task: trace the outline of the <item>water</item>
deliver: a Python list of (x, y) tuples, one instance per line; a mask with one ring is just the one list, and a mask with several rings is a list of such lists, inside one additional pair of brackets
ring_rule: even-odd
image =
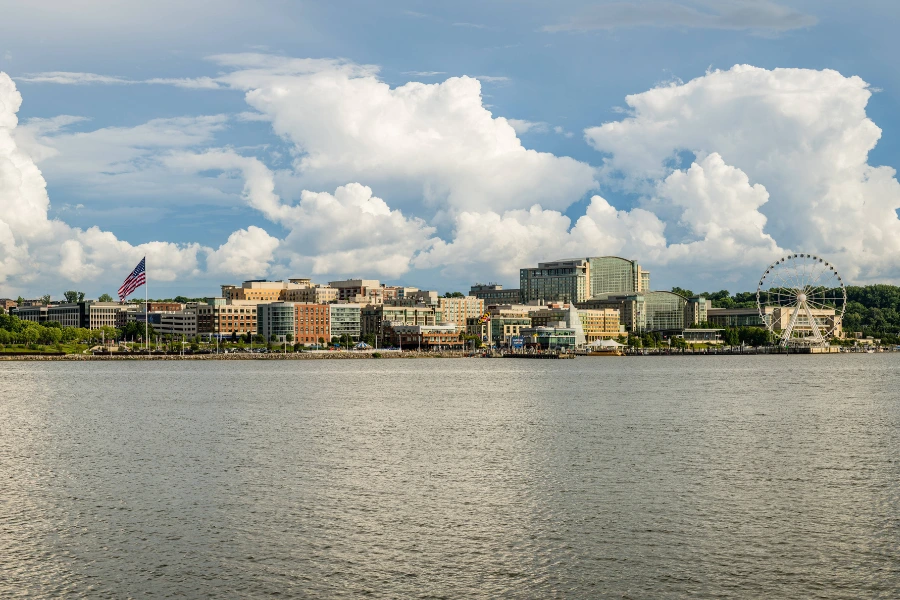
[(579, 359), (574, 361), (458, 360), (0, 363), (0, 597), (154, 597), (595, 598), (743, 597), (846, 598), (900, 596), (900, 357), (893, 355)]

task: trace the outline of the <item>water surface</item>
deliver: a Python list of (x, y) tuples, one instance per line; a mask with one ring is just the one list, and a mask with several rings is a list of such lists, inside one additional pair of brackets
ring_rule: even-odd
[(573, 361), (457, 360), (0, 363), (0, 597), (210, 597), (617, 598), (720, 597), (843, 598), (900, 597), (900, 355), (582, 358)]

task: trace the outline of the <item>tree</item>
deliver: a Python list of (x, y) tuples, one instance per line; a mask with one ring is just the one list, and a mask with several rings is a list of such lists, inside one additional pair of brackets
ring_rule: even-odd
[(113, 302), (114, 300), (112, 296), (107, 293), (104, 293), (99, 296), (98, 301), (101, 302)]
[(288, 344), (289, 343), (293, 342), (293, 335), (289, 333), (287, 335), (286, 333), (285, 340)]
[(80, 302), (84, 301), (85, 296), (84, 292), (71, 290), (64, 292), (64, 298), (67, 303), (73, 303)]
[(444, 298), (461, 298), (465, 295), (460, 292), (456, 291), (454, 292), (446, 292), (444, 296)]
[(686, 298), (691, 298), (695, 296), (692, 291), (675, 286), (671, 291), (676, 294), (680, 295)]
[(46, 294), (40, 297), (40, 301), (45, 305), (49, 305), (51, 300), (51, 296), (50, 294)]

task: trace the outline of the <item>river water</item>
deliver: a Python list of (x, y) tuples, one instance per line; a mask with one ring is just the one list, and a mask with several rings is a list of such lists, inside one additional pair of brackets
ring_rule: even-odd
[(827, 356), (582, 358), (572, 361), (446, 359), (416, 360), (0, 363), (0, 597), (134, 597), (613, 598), (900, 598), (900, 355)]

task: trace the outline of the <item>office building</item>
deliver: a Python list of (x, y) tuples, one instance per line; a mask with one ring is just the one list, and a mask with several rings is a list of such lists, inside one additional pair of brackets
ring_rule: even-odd
[(285, 301), (285, 291), (303, 289), (313, 286), (308, 278), (293, 278), (285, 281), (251, 280), (243, 282), (241, 286), (229, 285), (221, 285), (222, 295), (226, 302), (235, 300), (265, 302)]
[(296, 338), (296, 315), (295, 304), (290, 302), (271, 302), (257, 305), (257, 329), (267, 342), (271, 341), (282, 342), (293, 342)]
[(295, 324), (294, 341), (306, 345), (330, 342), (331, 328), (331, 305), (326, 304), (294, 303)]
[(453, 323), (457, 325), (461, 328), (465, 328), (468, 318), (478, 317), (485, 313), (485, 307), (484, 300), (470, 296), (464, 297), (448, 298), (442, 297), (437, 299), (438, 309), (442, 323)]
[(427, 350), (459, 350), (465, 348), (465, 343), (461, 338), (457, 327), (453, 324), (429, 325), (408, 325), (396, 324), (387, 329), (389, 343), (404, 350), (412, 350), (416, 349)]
[(520, 302), (520, 289), (503, 289), (502, 285), (494, 283), (485, 284), (477, 283), (471, 287), (469, 295), (484, 300), (486, 306), (500, 304), (514, 304)]
[(650, 273), (642, 269), (636, 261), (614, 256), (605, 256), (603, 257), (591, 257), (587, 259), (590, 265), (589, 275), (590, 279), (590, 297), (596, 297), (602, 294), (637, 294), (649, 291)]
[(436, 307), (423, 305), (407, 306), (393, 306), (381, 304), (379, 305), (368, 305), (363, 307), (361, 313), (361, 333), (363, 337), (371, 334), (382, 336), (385, 323), (410, 325), (418, 325), (427, 326), (436, 325), (438, 320), (438, 314)]
[(232, 337), (247, 334), (257, 334), (257, 301), (236, 300), (228, 301), (224, 298), (206, 298), (206, 304), (202, 303), (197, 307), (198, 325), (198, 333), (221, 337)]
[(352, 279), (348, 280), (335, 281), (329, 282), (329, 286), (338, 290), (338, 300), (344, 302), (367, 303), (383, 303), (384, 299), (384, 293), (378, 280)]

